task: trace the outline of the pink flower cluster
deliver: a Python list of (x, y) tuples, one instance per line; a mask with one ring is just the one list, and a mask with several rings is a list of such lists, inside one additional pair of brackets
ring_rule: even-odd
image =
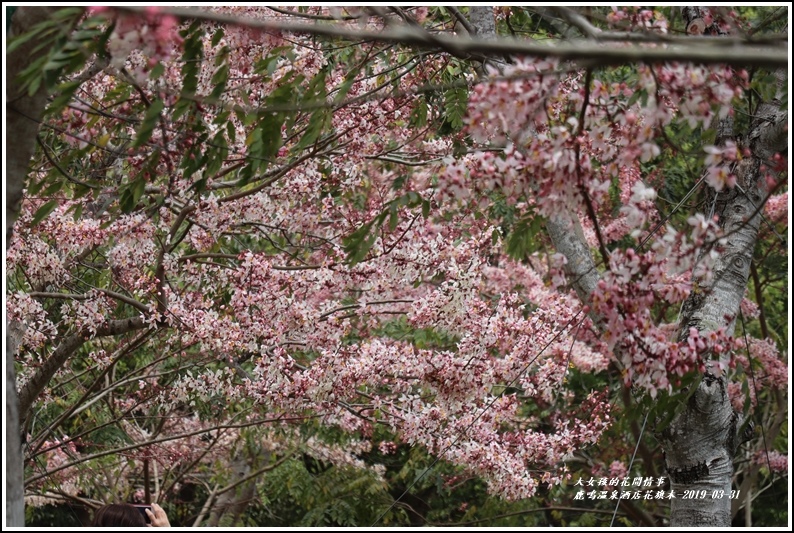
[(555, 94), (559, 80), (555, 72), (558, 63), (554, 60), (535, 58), (524, 58), (506, 68), (502, 76), (512, 79), (481, 83), (475, 86), (469, 100), (469, 111), (466, 118), (468, 131), (477, 142), (505, 143), (507, 141), (518, 145), (535, 133), (535, 120), (545, 121), (544, 111), (547, 99)]
[(753, 463), (762, 466), (768, 467), (771, 472), (780, 473), (784, 473), (788, 472), (788, 456), (775, 450), (766, 451), (764, 450), (759, 450), (754, 455), (752, 459)]
[[(177, 31), (179, 22), (175, 16), (161, 13), (159, 7), (148, 7), (144, 16), (135, 15), (122, 12), (115, 15), (115, 26), (108, 42), (108, 49), (112, 58), (112, 64), (119, 69), (124, 66), (130, 54), (134, 51), (138, 51), (148, 58), (148, 67), (150, 68), (159, 62), (168, 60), (174, 56), (178, 49), (182, 40)], [(90, 7), (89, 14), (113, 15), (112, 8), (102, 7)]]

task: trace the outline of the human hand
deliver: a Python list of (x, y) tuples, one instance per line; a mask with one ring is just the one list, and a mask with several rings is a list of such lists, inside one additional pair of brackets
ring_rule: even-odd
[(165, 512), (162, 507), (155, 503), (151, 503), (151, 509), (145, 509), (145, 510), (150, 522), (149, 527), (170, 527), (170, 523)]

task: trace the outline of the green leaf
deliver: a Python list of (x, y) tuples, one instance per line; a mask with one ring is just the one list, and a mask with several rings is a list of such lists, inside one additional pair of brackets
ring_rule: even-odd
[(306, 131), (294, 149), (296, 153), (315, 143), (322, 133), (327, 124), (330, 122), (330, 115), (327, 109), (319, 109), (311, 115)]
[(525, 258), (527, 254), (530, 254), (538, 249), (538, 240), (536, 236), (542, 231), (542, 217), (536, 216), (524, 218), (517, 222), (508, 236), (505, 243), (505, 252), (511, 257), (516, 260), (521, 260)]
[(399, 221), (397, 205), (396, 203), (391, 203), (389, 210), (389, 230), (393, 232), (397, 226)]
[(252, 113), (246, 113), (239, 109), (235, 109), (235, 114), (236, 116), (243, 126), (250, 126), (256, 119), (256, 115)]
[(119, 199), (119, 205), (123, 213), (127, 214), (131, 212), (135, 207), (135, 203), (132, 198), (132, 194), (129, 188), (127, 188), (122, 190)]
[(142, 177), (132, 183), (131, 192), (132, 190), (132, 197), (133, 201), (137, 204), (137, 203), (142, 196), (145, 190), (146, 180)]
[(411, 111), (410, 124), (416, 128), (421, 128), (426, 126), (428, 117), (428, 108), (427, 104), (423, 98), (417, 101), (415, 108)]
[(185, 114), (190, 108), (192, 104), (190, 100), (183, 98), (179, 98), (172, 108), (171, 120), (175, 122)]
[(149, 75), (149, 79), (153, 79), (152, 80), (160, 78), (165, 72), (165, 68), (162, 62), (158, 62), (151, 70)]
[(334, 99), (334, 103), (338, 104), (344, 100), (355, 81), (355, 76), (348, 76), (339, 88), (336, 95)]
[(41, 85), (43, 78), (42, 76), (38, 76), (31, 79), (30, 83), (28, 86), (28, 96), (31, 97), (36, 93)]
[(285, 83), (274, 90), (272, 94), (267, 98), (267, 106), (281, 106), (291, 103), (295, 95), (295, 86), (300, 82), (296, 80), (291, 81), (293, 82)]
[(27, 189), (27, 196), (35, 196), (42, 188), (46, 184), (48, 176), (37, 181), (32, 182), (31, 184)]
[(122, 212), (126, 214), (132, 212), (135, 208), (145, 189), (146, 180), (142, 176), (134, 181), (127, 184), (122, 190), (119, 198), (119, 202)]
[(58, 193), (62, 189), (64, 184), (64, 180), (60, 178), (59, 174), (58, 177), (52, 181), (46, 189), (42, 192), (41, 196), (47, 197), (52, 196)]
[(242, 185), (248, 184), (253, 177), (255, 167), (255, 163), (250, 163), (246, 165), (238, 171), (237, 176), (240, 183)]
[(212, 176), (216, 174), (220, 169), (223, 163), (228, 156), (228, 146), (222, 130), (215, 135), (212, 141), (212, 148), (209, 152), (208, 157), (208, 161), (205, 168), (205, 175)]
[(211, 82), (214, 86), (212, 91), (209, 96), (210, 100), (216, 100), (220, 98), (226, 89), (227, 81), (228, 83), (230, 68), (228, 63), (224, 63), (216, 70), (212, 77)]
[(227, 135), (231, 143), (234, 144), (236, 143), (236, 130), (234, 125), (232, 121), (228, 121), (226, 124)]
[(160, 114), (164, 107), (164, 103), (161, 99), (157, 99), (151, 103), (151, 104), (146, 111), (144, 118), (139, 126), (135, 140), (132, 146), (133, 148), (141, 146), (148, 142), (160, 118)]
[(349, 258), (347, 258), (352, 266), (364, 259), (373, 245), (377, 236), (375, 232), (369, 233), (373, 225), (377, 219), (373, 220), (365, 224), (348, 236), (343, 239), (343, 247)]
[(6, 51), (6, 57), (22, 45), (35, 38), (37, 41), (41, 41), (50, 34), (57, 31), (57, 27), (40, 27), (37, 25), (29, 31), (19, 35), (17, 35), (8, 40), (8, 43)]
[(261, 136), (261, 144), (258, 155), (263, 158), (269, 159), (276, 155), (281, 145), (282, 137), (281, 129), (284, 122), (284, 115), (281, 113), (267, 113), (258, 128)]
[(53, 53), (43, 68), (43, 70), (57, 70), (71, 63), (76, 59), (80, 60), (83, 56), (79, 50), (70, 49), (64, 49)]
[(444, 110), (446, 119), (454, 130), (460, 130), (463, 125), (463, 119), (466, 114), (468, 103), (468, 92), (463, 88), (448, 89), (444, 94)]
[(74, 205), (73, 214), (73, 219), (74, 221), (78, 221), (81, 217), (83, 212), (83, 205), (82, 203), (78, 203)]
[(213, 47), (218, 45), (218, 44), (223, 37), (224, 35), (224, 29), (221, 27), (216, 30), (211, 40), (211, 44)]
[(192, 95), (196, 93), (198, 82), (198, 77), (203, 57), (203, 40), (204, 32), (201, 27), (201, 25), (194, 22), (190, 27), (181, 33), (184, 38), (182, 59), (183, 63), (182, 69), (183, 83), (183, 94)]
[(46, 113), (49, 114), (57, 114), (70, 102), (75, 92), (83, 83), (79, 80), (75, 80), (61, 84), (59, 88), (59, 93), (52, 101), (47, 108)]
[(326, 78), (327, 74), (325, 69), (321, 69), (312, 79), (309, 84), (306, 91), (306, 100), (312, 101), (320, 100), (324, 101), (326, 93)]
[(641, 90), (636, 90), (629, 99), (626, 107), (630, 107), (634, 105), (640, 98), (643, 94), (644, 92), (646, 99), (647, 97), (647, 91), (644, 89), (639, 89)]
[(59, 199), (55, 199), (49, 201), (37, 209), (36, 213), (35, 213), (31, 222), (31, 227), (35, 226), (45, 218), (57, 207), (59, 203)]
[(65, 7), (57, 11), (52, 15), (52, 19), (58, 21), (65, 21), (69, 19), (82, 16), (84, 13), (84, 8), (80, 7)]

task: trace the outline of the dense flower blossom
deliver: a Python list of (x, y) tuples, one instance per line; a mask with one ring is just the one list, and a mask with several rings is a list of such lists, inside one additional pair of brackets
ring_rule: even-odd
[[(129, 463), (146, 459), (165, 472), (196, 463), (230, 462), (248, 445), (287, 455), (297, 449), (331, 465), (368, 469), (381, 480), (386, 467), (361, 460), (373, 450), (392, 457), (402, 445), (418, 446), (488, 483), (488, 491), (511, 500), (532, 497), (540, 487), (564, 483), (573, 456), (595, 445), (613, 425), (616, 388), (656, 397), (675, 391), (683, 377), (716, 367), (782, 390), (788, 382), (785, 358), (770, 340), (732, 338), (732, 316), (706, 330), (679, 325), (676, 312), (690, 295), (720, 278), (719, 255), (728, 238), (719, 219), (703, 213), (671, 213), (666, 205), (678, 184), (664, 172), (671, 130), (704, 128), (731, 115), (731, 106), (747, 85), (747, 76), (730, 69), (672, 62), (637, 66), (631, 77), (587, 72), (553, 58), (517, 57), (499, 71), (487, 63), (479, 79), (446, 53), (414, 55), (366, 42), (348, 51), (325, 50), (311, 36), (208, 23), (191, 26), (154, 7), (141, 16), (94, 7), (90, 13), (115, 17), (106, 42), (111, 65), (81, 85), (80, 99), (49, 118), (54, 145), (74, 151), (67, 170), (85, 172), (92, 186), (53, 194), (57, 205), (34, 224), (47, 199), (28, 197), (5, 260), (11, 286), (6, 303), (7, 318), (24, 325), (18, 385), (26, 384), (63, 339), (82, 342), (78, 356), (60, 369), (40, 397), (49, 402), (74, 375), (107, 376), (108, 387), (97, 397), (121, 415), (116, 426), (135, 447), (106, 469), (117, 474), (119, 493), (135, 494)], [(541, 230), (562, 214), (570, 215), (597, 261), (597, 277), (585, 298), (575, 293), (572, 258), (554, 250)], [(55, 471), (63, 494), (77, 497), (89, 471), (70, 464), (90, 456), (75, 439), (44, 438), (36, 460)], [(723, 194), (738, 186), (735, 166), (749, 156), (730, 140), (692, 156), (705, 169), (700, 182)], [(655, 10), (612, 9), (607, 24), (632, 24), (648, 35), (668, 33), (667, 21)], [(344, 27), (383, 30), (387, 23), (365, 18), (365, 10), (312, 7), (308, 15), (332, 18)], [(220, 5), (210, 12), (265, 21), (283, 16), (252, 7)], [(726, 390), (737, 412), (759, 401), (755, 388), (732, 382)], [(769, 197), (763, 211), (772, 224), (786, 222), (788, 192)], [(306, 419), (348, 436), (330, 444), (296, 429)], [(622, 479), (630, 473), (617, 452), (596, 468)], [(762, 310), (749, 292), (739, 306), (745, 319), (761, 317)], [(155, 430), (136, 419), (161, 418), (158, 432), (179, 438), (152, 443)], [(454, 71), (462, 94), (425, 90), (448, 81)], [(100, 333), (111, 324), (138, 324), (145, 329)], [(417, 24), (435, 17), (428, 7), (411, 11)], [(769, 460), (774, 472), (786, 467), (785, 455)]]

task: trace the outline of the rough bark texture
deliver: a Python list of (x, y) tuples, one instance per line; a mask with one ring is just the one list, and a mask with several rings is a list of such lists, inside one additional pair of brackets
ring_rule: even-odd
[(495, 19), (493, 15), (493, 6), (471, 6), (469, 12), (469, 18), (471, 25), (475, 28), (477, 36), (484, 39), (496, 39)]
[(732, 409), (723, 379), (707, 375), (691, 398), (686, 408), (662, 435), (661, 440), (665, 453), (665, 462), (669, 478), (676, 497), (671, 500), (671, 527), (729, 527), (731, 523), (730, 498), (738, 416)]
[(710, 201), (725, 233), (729, 235), (715, 266), (713, 280), (701, 283), (682, 307), (680, 337), (685, 338), (690, 328), (694, 327), (701, 331), (711, 331), (726, 326), (731, 333), (747, 284), (754, 248), (761, 221), (761, 212), (767, 193), (763, 180), (759, 179), (760, 160), (756, 157), (742, 159), (736, 168), (738, 187), (711, 195)]
[(588, 302), (598, 282), (599, 276), (593, 257), (583, 235), (580, 222), (568, 213), (561, 213), (549, 220), (546, 225), (546, 229), (556, 250), (565, 256), (567, 261), (565, 266), (566, 276), (582, 302)]
[[(213, 505), (208, 521), (208, 527), (217, 527), (221, 525), (231, 527), (238, 525), (242, 514), (249, 504), (256, 497), (256, 478), (245, 481), (239, 486), (222, 494)], [(251, 459), (240, 455), (235, 460), (233, 464), (233, 481), (243, 480), (251, 474)]]
[(13, 322), (8, 324), (6, 336), (6, 424), (5, 428), (6, 472), (6, 525), (11, 526), (24, 526), (24, 489), (22, 443), (19, 427), (19, 413), (18, 398), (16, 394), (16, 379), (14, 369), (14, 356), (22, 339), (24, 332), (22, 324), (18, 322)]
[[(38, 120), (42, 115), (47, 99), (46, 91), (43, 87), (31, 96), (22, 91), (16, 80), (18, 74), (46, 51), (30, 54), (30, 47), (34, 45), (35, 40), (29, 45), (18, 48), (6, 56), (6, 124), (5, 173), (4, 186), (6, 194), (6, 220), (5, 224), (6, 248), (10, 240), (15, 222), (18, 217), (30, 159), (35, 147), (35, 137), (39, 128)], [(6, 525), (12, 527), (24, 527), (24, 501), (23, 460), (20, 436), (19, 408), (14, 367), (14, 359), (17, 343), (12, 342), (12, 336), (8, 334), (6, 353)], [(36, 24), (48, 18), (55, 8), (45, 7), (18, 7), (14, 13), (8, 34), (8, 38), (26, 32)]]
[[(714, 213), (728, 238), (716, 263), (712, 280), (698, 285), (682, 307), (679, 338), (685, 338), (691, 326), (709, 332), (723, 327), (732, 334), (740, 304), (746, 289), (764, 203), (768, 195), (767, 183), (760, 171), (761, 163), (786, 146), (787, 136), (779, 124), (787, 120), (787, 115), (781, 112), (777, 101), (760, 106), (749, 135), (752, 156), (742, 159), (735, 168), (737, 187), (713, 193), (709, 201), (714, 207)], [(671, 525), (675, 527), (702, 526), (730, 527), (732, 514), (730, 496), (734, 453), (740, 439), (737, 432), (742, 420), (732, 407), (725, 391), (727, 385), (724, 378), (707, 374), (701, 382), (686, 408), (662, 434), (666, 466), (671, 478), (671, 487), (677, 494), (671, 505)], [(681, 499), (688, 490), (688, 495), (705, 493), (707, 498)], [(711, 498), (714, 490), (723, 492), (724, 498)]]
[[(6, 243), (10, 242), (14, 222), (18, 217), (30, 159), (35, 149), (35, 138), (39, 128), (39, 122), (47, 101), (47, 93), (43, 86), (34, 95), (28, 96), (16, 81), (18, 74), (47, 50), (30, 55), (30, 49), (37, 43), (34, 39), (30, 44), (19, 47), (6, 57), (6, 129), (7, 133), (5, 154), (6, 162), (6, 175), (4, 184), (6, 189)], [(24, 33), (36, 24), (46, 19), (56, 9), (45, 7), (20, 7), (14, 14), (8, 37)]]

